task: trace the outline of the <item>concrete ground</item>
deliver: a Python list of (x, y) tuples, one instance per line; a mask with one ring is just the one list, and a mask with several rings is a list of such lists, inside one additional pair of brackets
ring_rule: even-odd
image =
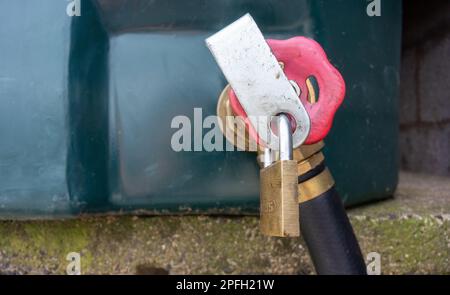
[[(187, 216), (141, 217), (122, 216), (118, 217), (100, 217), (58, 221), (0, 221), (0, 274), (64, 274), (67, 266), (66, 255), (70, 252), (81, 252), (81, 273), (86, 274), (287, 274), (314, 274), (313, 268), (303, 241), (299, 239), (268, 238), (261, 235), (258, 228), (258, 217), (221, 217)], [(381, 270), (383, 274), (450, 274), (450, 178), (405, 173), (401, 173), (399, 187), (394, 199), (349, 210), (349, 214), (364, 253), (377, 252), (381, 254)]]

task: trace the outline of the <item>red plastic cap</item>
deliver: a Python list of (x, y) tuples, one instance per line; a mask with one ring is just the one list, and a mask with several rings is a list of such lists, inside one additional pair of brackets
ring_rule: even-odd
[[(313, 144), (324, 139), (330, 130), (335, 113), (343, 101), (345, 94), (345, 82), (338, 70), (330, 63), (322, 47), (315, 41), (311, 39), (299, 36), (286, 40), (275, 40), (269, 39), (267, 42), (278, 61), (284, 63), (284, 72), (289, 80), (293, 80), (297, 83), (301, 90), (301, 94), (299, 98), (305, 107), (311, 122), (311, 128), (305, 144)], [(312, 104), (308, 101), (308, 88), (306, 82), (311, 76), (315, 77), (320, 93), (318, 101)], [(230, 90), (230, 104), (235, 114), (246, 118), (247, 116), (233, 90)], [(259, 142), (260, 142), (255, 130), (248, 120), (245, 120), (251, 136)]]

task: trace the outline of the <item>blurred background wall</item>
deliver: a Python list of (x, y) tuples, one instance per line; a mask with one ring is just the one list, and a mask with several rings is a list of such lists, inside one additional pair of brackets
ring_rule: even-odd
[(403, 52), (401, 78), (400, 119), (400, 140), (401, 168), (406, 170), (450, 176), (450, 0), (440, 0), (426, 1), (420, 0), (404, 0)]

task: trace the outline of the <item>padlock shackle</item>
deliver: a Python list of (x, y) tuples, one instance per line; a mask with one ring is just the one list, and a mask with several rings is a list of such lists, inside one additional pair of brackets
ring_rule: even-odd
[[(282, 113), (273, 118), (275, 119), (270, 122), (275, 121), (279, 139), (279, 160), (293, 160), (293, 139), (290, 119), (288, 115)], [(275, 158), (276, 152), (268, 147), (264, 147), (264, 154), (263, 163), (264, 167), (267, 167), (277, 160)]]
[(279, 114), (277, 117), (277, 121), (279, 137), (279, 148), (280, 160), (293, 160), (293, 144), (291, 124), (288, 115), (284, 114)]

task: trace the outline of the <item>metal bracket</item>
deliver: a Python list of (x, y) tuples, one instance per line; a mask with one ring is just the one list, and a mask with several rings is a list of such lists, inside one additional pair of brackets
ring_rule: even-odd
[(206, 40), (207, 45), (237, 96), (251, 123), (260, 138), (269, 148), (279, 150), (279, 139), (270, 126), (272, 117), (282, 113), (289, 114), (295, 121), (295, 129), (293, 133), (293, 148), (300, 146), (307, 138), (310, 128), (309, 115), (270, 49), (263, 36), (250, 14), (247, 14)]

